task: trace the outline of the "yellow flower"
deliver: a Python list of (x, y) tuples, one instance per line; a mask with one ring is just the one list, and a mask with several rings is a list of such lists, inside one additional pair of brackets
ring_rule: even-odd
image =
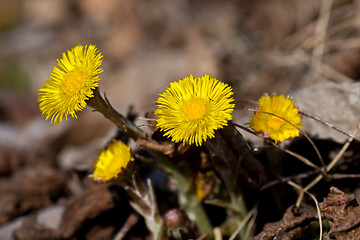
[(116, 179), (123, 171), (128, 165), (132, 161), (134, 161), (131, 150), (127, 145), (122, 142), (114, 139), (112, 143), (108, 145), (107, 149), (101, 152), (98, 157), (98, 161), (96, 163), (94, 172), (92, 177), (95, 181), (102, 182), (107, 182), (110, 180)]
[(103, 71), (100, 67), (102, 60), (102, 55), (97, 49), (95, 45), (84, 46), (79, 45), (67, 51), (67, 56), (64, 52), (61, 59), (56, 61), (59, 67), (55, 66), (49, 76), (51, 79), (44, 82), (39, 90), (39, 94), (38, 98), (39, 106), (43, 116), (45, 116), (47, 121), (51, 117), (51, 123), (57, 125), (62, 122), (63, 117), (68, 118), (68, 114), (77, 119), (75, 112), (80, 111), (86, 107), (86, 100), (94, 96), (92, 91), (99, 85), (98, 82), (100, 79), (98, 75)]
[(300, 133), (299, 128), (304, 128), (300, 125), (301, 121), (301, 117), (297, 108), (291, 98), (288, 98), (283, 95), (276, 95), (272, 96), (264, 96), (259, 99), (259, 105), (250, 122), (250, 127), (254, 130), (259, 133), (263, 133), (265, 138), (269, 138), (273, 140), (277, 143), (283, 142), (284, 140), (299, 136)]
[(235, 105), (230, 103), (233, 101), (232, 94), (233, 96), (232, 88), (228, 85), (208, 75), (196, 78), (195, 79), (192, 75), (176, 82), (172, 82), (165, 92), (161, 94), (157, 101), (157, 108), (154, 113), (158, 116), (157, 123), (157, 127), (164, 131), (166, 136), (171, 137), (173, 142), (184, 142), (188, 141), (190, 145), (194, 143), (198, 146), (201, 146), (202, 142), (214, 137), (214, 131), (227, 125), (232, 118), (231, 114)]

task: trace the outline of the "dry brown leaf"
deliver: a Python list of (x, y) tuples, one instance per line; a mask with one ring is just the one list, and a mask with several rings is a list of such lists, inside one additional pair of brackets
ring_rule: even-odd
[(64, 190), (67, 175), (61, 171), (56, 171), (49, 169), (46, 170), (42, 168), (34, 168), (23, 171), (18, 171), (12, 178), (0, 180), (0, 224), (4, 223), (18, 216), (34, 210), (46, 207), (52, 204), (54, 199), (56, 199)]
[(298, 208), (294, 206), (290, 206), (286, 211), (281, 220), (273, 223), (269, 223), (265, 225), (262, 232), (255, 236), (254, 240), (266, 240), (277, 239), (282, 240), (289, 239), (294, 239), (294, 237), (301, 235), (301, 232), (313, 222), (317, 219), (316, 211), (305, 208)]
[(353, 194), (346, 194), (335, 187), (331, 187), (329, 195), (324, 200), (320, 205), (320, 208), (325, 217), (329, 220), (330, 230), (325, 236), (324, 239), (351, 240), (356, 240), (360, 239), (360, 208), (358, 202)]

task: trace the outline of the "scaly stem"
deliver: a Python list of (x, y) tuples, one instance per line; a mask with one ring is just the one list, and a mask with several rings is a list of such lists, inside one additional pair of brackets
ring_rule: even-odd
[(142, 137), (145, 137), (145, 133), (140, 129), (130, 122), (122, 115), (119, 113), (114, 109), (106, 98), (104, 99), (100, 94), (98, 89), (94, 90), (94, 97), (89, 99), (86, 103), (95, 110), (101, 113), (108, 119), (114, 123), (118, 128), (128, 134), (129, 137), (136, 141), (138, 139)]
[(149, 230), (152, 234), (154, 240), (167, 240), (168, 238), (166, 234), (162, 217), (160, 216), (155, 195), (153, 189), (152, 185), (150, 180), (148, 180), (148, 189), (144, 184), (141, 179), (137, 171), (134, 171), (130, 176), (123, 178), (117, 182), (121, 187), (123, 187), (134, 202), (131, 203), (132, 207), (141, 215), (144, 217), (146, 225)]

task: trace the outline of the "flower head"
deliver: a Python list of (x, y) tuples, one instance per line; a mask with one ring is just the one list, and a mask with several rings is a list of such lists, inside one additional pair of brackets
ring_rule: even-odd
[(118, 177), (128, 165), (132, 161), (134, 161), (131, 150), (127, 145), (122, 142), (117, 140), (113, 140), (113, 142), (108, 145), (107, 149), (101, 152), (98, 157), (98, 161), (96, 163), (94, 172), (92, 177), (95, 181), (102, 182), (107, 182)]
[(265, 137), (274, 140), (276, 144), (284, 141), (284, 140), (299, 136), (300, 132), (298, 128), (304, 128), (300, 125), (301, 121), (301, 117), (297, 108), (291, 98), (286, 97), (282, 95), (267, 96), (260, 97), (259, 101), (259, 105), (250, 122), (250, 127), (254, 130), (259, 133), (263, 133)]
[(64, 115), (67, 121), (68, 114), (77, 119), (75, 112), (80, 111), (86, 107), (86, 100), (94, 96), (92, 91), (99, 85), (98, 82), (100, 79), (98, 75), (103, 71), (100, 67), (102, 60), (102, 56), (94, 45), (85, 46), (79, 45), (67, 51), (67, 54), (63, 53), (62, 59), (58, 59), (57, 63), (59, 67), (55, 66), (49, 76), (52, 79), (45, 81), (39, 91), (38, 101), (40, 110), (47, 120), (51, 117), (51, 123), (57, 125), (62, 122)]
[(232, 112), (234, 107), (232, 95), (233, 95), (232, 88), (228, 85), (208, 75), (196, 78), (191, 75), (190, 76), (176, 82), (172, 82), (165, 92), (161, 94), (157, 101), (157, 108), (154, 113), (158, 116), (157, 123), (157, 127), (164, 131), (166, 136), (171, 137), (173, 142), (184, 142), (188, 141), (191, 144), (201, 145), (203, 141), (214, 137), (214, 131), (227, 125), (227, 122), (232, 119)]

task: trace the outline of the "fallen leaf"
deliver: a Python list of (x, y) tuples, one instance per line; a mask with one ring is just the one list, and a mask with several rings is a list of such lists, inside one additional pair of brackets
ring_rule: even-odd
[(360, 239), (360, 208), (358, 202), (353, 194), (346, 194), (335, 187), (331, 187), (329, 194), (320, 205), (320, 208), (325, 217), (329, 220), (330, 230), (325, 236), (324, 239), (351, 240), (356, 240)]
[(286, 211), (281, 220), (277, 222), (271, 223), (266, 224), (263, 229), (259, 234), (255, 236), (254, 240), (270, 240), (274, 239), (281, 240), (293, 239), (301, 234), (302, 231), (310, 225), (313, 221), (317, 220), (316, 211), (305, 208), (298, 208), (295, 206), (290, 206)]

